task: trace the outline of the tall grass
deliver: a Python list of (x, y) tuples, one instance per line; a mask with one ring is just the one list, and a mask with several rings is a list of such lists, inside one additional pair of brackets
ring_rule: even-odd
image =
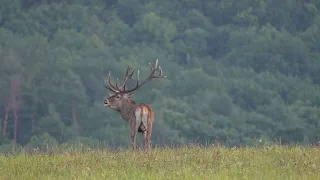
[(242, 148), (228, 148), (216, 146), (208, 147), (198, 147), (164, 148), (154, 148), (151, 153), (146, 153), (139, 151), (134, 153), (130, 151), (112, 152), (106, 149), (100, 150), (78, 151), (72, 151), (56, 153), (22, 153), (7, 155), (4, 154), (0, 155), (0, 179), (3, 180), (51, 179), (66, 179), (70, 180), (79, 179), (131, 179), (181, 179), (185, 180), (190, 179), (248, 179), (252, 180), (261, 179), (279, 179), (283, 180), (288, 179), (319, 179), (320, 175), (320, 148), (315, 147), (293, 146), (280, 146), (274, 145), (273, 146)]

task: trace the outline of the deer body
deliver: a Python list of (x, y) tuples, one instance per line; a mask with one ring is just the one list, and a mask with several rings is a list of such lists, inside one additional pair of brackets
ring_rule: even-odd
[[(132, 149), (135, 150), (136, 148), (136, 137), (138, 132), (141, 132), (143, 136), (143, 141), (144, 149), (151, 149), (151, 142), (152, 124), (154, 120), (154, 114), (152, 110), (151, 106), (143, 103), (135, 103), (131, 98), (135, 90), (142, 86), (153, 78), (162, 78), (167, 77), (162, 75), (162, 70), (160, 66), (158, 66), (158, 59), (154, 68), (153, 68), (150, 63), (151, 73), (147, 79), (140, 84), (139, 83), (139, 70), (137, 77), (137, 83), (136, 87), (130, 90), (125, 90), (125, 86), (129, 78), (132, 78), (133, 72), (130, 74), (131, 67), (128, 67), (125, 76), (125, 78), (119, 88), (117, 83), (114, 87), (110, 81), (110, 72), (108, 79), (108, 84), (106, 84), (106, 88), (110, 91), (109, 94), (110, 96), (104, 100), (104, 106), (108, 107), (120, 113), (120, 117), (124, 120), (129, 121), (129, 125), (131, 133), (131, 141)], [(155, 70), (160, 70), (159, 75), (155, 75)]]

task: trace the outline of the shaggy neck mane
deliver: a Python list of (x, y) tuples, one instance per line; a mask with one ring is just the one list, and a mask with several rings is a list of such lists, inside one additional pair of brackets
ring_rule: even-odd
[(135, 109), (137, 104), (135, 103), (136, 102), (130, 99), (125, 99), (124, 101), (123, 99), (122, 106), (120, 109), (120, 114), (121, 118), (128, 121), (131, 114)]

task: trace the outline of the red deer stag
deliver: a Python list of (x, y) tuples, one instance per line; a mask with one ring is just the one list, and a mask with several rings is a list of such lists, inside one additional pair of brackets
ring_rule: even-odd
[[(125, 77), (119, 87), (118, 84), (118, 78), (115, 85), (111, 83), (110, 76), (111, 72), (109, 72), (108, 78), (105, 82), (105, 86), (109, 91), (109, 97), (104, 99), (104, 106), (112, 109), (120, 113), (120, 117), (124, 120), (129, 121), (131, 136), (132, 150), (134, 151), (136, 148), (136, 137), (138, 132), (141, 132), (143, 136), (143, 144), (145, 151), (148, 142), (148, 150), (152, 149), (151, 148), (151, 141), (152, 125), (154, 118), (154, 114), (152, 110), (151, 106), (143, 103), (138, 103), (134, 102), (131, 98), (135, 91), (149, 81), (154, 78), (163, 78), (167, 77), (163, 75), (162, 70), (160, 66), (158, 66), (158, 58), (154, 67), (149, 63), (151, 71), (150, 74), (143, 82), (139, 83), (139, 69), (137, 75), (136, 85), (134, 88), (126, 90), (126, 86), (128, 79), (133, 78), (132, 76), (134, 72), (128, 65), (128, 67), (125, 73)], [(159, 74), (155, 74), (156, 70), (159, 70)]]

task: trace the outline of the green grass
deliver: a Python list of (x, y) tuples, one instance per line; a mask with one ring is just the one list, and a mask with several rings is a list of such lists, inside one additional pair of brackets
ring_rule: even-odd
[(284, 146), (268, 146), (270, 147), (240, 148), (234, 148), (212, 147), (203, 148), (199, 147), (185, 147), (173, 149), (167, 148), (155, 149), (149, 154), (140, 151), (135, 153), (129, 151), (117, 152), (111, 152), (107, 150), (94, 150), (83, 152), (67, 152), (47, 154), (38, 154), (30, 155), (23, 153), (12, 155), (0, 155), (0, 180), (6, 180), (49, 179), (66, 179), (70, 180), (79, 179), (131, 179), (184, 179), (182, 180), (193, 179), (248, 179), (252, 180), (263, 179), (279, 179), (283, 180), (288, 179), (319, 179), (320, 175), (320, 147), (308, 147), (296, 146), (292, 147)]

